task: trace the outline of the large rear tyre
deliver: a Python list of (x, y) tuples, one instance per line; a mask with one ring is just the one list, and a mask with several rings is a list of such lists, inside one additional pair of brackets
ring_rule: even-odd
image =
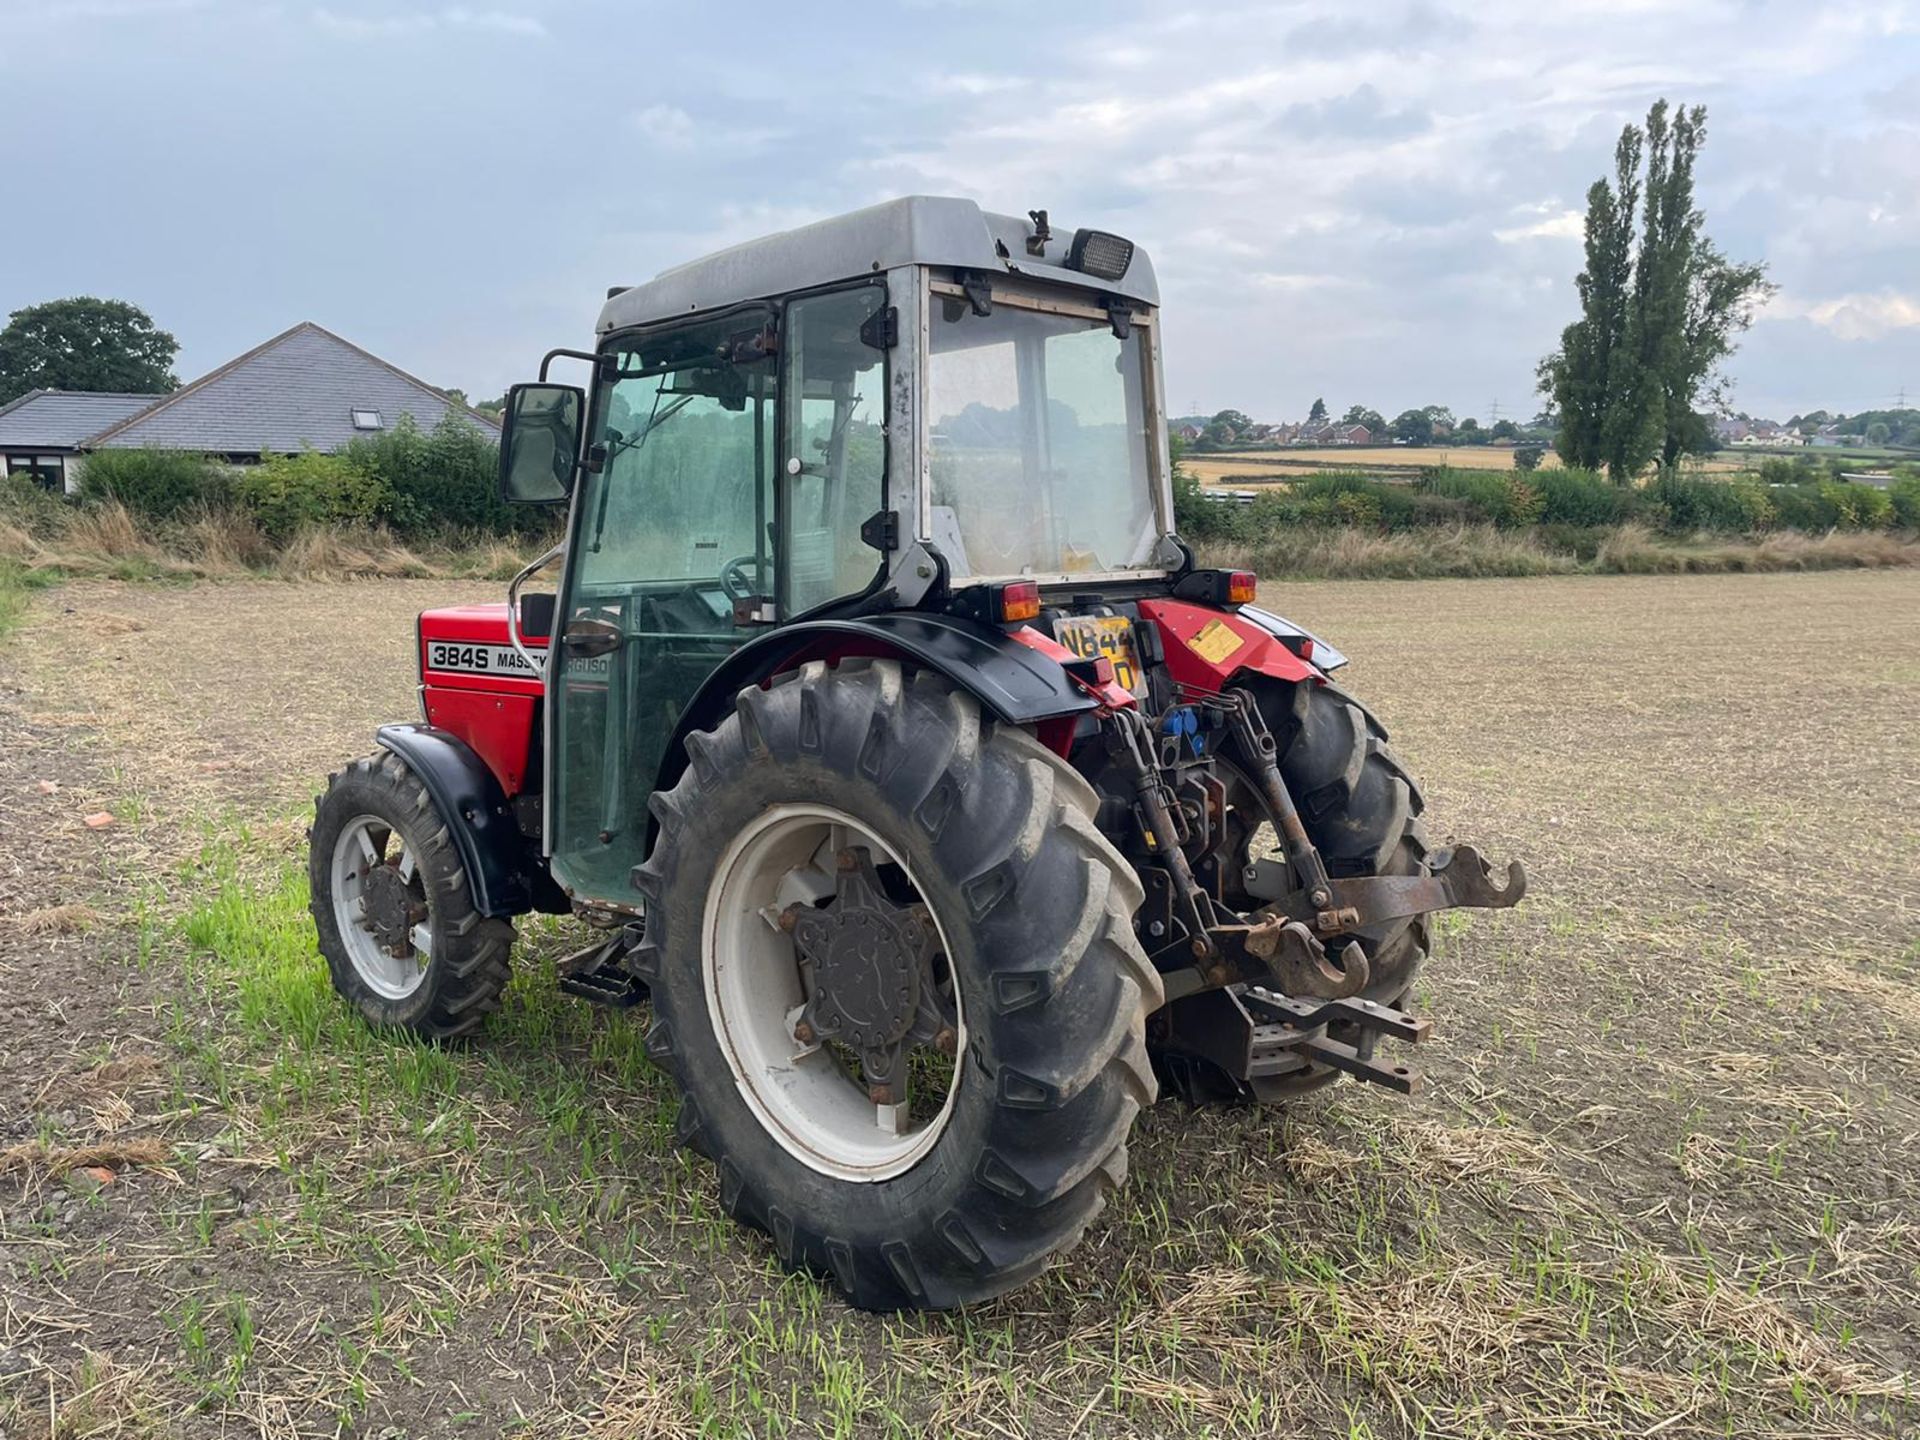
[(818, 662), (740, 694), (734, 715), (689, 741), (689, 766), (674, 790), (652, 799), (660, 836), (634, 880), (647, 899), (646, 932), (633, 966), (652, 989), (655, 1018), (647, 1044), (682, 1090), (678, 1138), (715, 1161), (722, 1205), (733, 1217), (767, 1232), (784, 1264), (824, 1275), (863, 1309), (944, 1308), (986, 1298), (1024, 1282), (1076, 1241), (1125, 1174), (1127, 1133), (1156, 1093), (1143, 1042), (1144, 1017), (1161, 1003), (1161, 985), (1131, 928), (1142, 890), (1129, 866), (1093, 826), (1094, 794), (1078, 774), (1026, 732), (984, 719), (973, 699), (930, 672), (908, 676), (891, 660), (849, 660), (834, 669)]
[(357, 760), (332, 778), (328, 788), (316, 801), (316, 818), (309, 832), (311, 911), (335, 989), (376, 1027), (405, 1029), (429, 1040), (446, 1041), (471, 1034), (497, 1005), (508, 978), (514, 930), (508, 921), (483, 917), (475, 910), (467, 877), (449, 833), (424, 785), (399, 756), (385, 752)]

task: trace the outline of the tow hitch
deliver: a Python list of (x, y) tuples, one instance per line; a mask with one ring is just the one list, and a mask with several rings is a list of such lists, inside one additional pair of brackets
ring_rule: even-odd
[(1223, 1077), (1237, 1084), (1247, 1098), (1270, 1102), (1317, 1087), (1342, 1073), (1408, 1095), (1418, 1092), (1422, 1080), (1412, 1066), (1374, 1057), (1375, 1044), (1382, 1035), (1414, 1045), (1429, 1039), (1432, 1022), (1357, 996), (1329, 1001), (1302, 1001), (1253, 984), (1196, 995), (1181, 1005), (1167, 1007), (1154, 1018), (1161, 1031), (1155, 1038), (1164, 1050), (1173, 1086), (1195, 1101), (1216, 1097)]

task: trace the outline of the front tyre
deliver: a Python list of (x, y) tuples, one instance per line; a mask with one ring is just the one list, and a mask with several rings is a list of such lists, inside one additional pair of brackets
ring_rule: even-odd
[(479, 915), (453, 841), (424, 785), (398, 755), (386, 753), (359, 759), (335, 776), (316, 802), (316, 817), (309, 833), (311, 910), (334, 987), (375, 1027), (404, 1029), (429, 1040), (449, 1040), (471, 1034), (497, 1005), (507, 981), (514, 930), (509, 922)]
[(848, 660), (834, 670), (819, 662), (740, 694), (734, 715), (689, 742), (689, 767), (674, 789), (652, 800), (660, 836), (635, 881), (647, 898), (647, 925), (634, 967), (651, 986), (656, 1019), (647, 1043), (682, 1090), (678, 1137), (714, 1160), (727, 1213), (768, 1233), (785, 1265), (827, 1275), (853, 1303), (865, 1309), (944, 1308), (986, 1298), (1024, 1282), (1077, 1239), (1125, 1173), (1127, 1131), (1156, 1093), (1143, 1042), (1145, 1016), (1162, 1002), (1160, 982), (1133, 935), (1140, 883), (1091, 822), (1096, 800), (1081, 777), (1028, 733), (984, 719), (973, 699), (930, 672), (907, 677), (892, 660)]

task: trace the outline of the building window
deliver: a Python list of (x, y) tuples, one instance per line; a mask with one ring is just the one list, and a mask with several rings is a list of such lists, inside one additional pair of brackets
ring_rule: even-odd
[(6, 466), (8, 475), (22, 475), (30, 478), (43, 487), (58, 493), (64, 493), (65, 483), (63, 458), (58, 456), (16, 456), (7, 457)]
[(376, 409), (354, 408), (351, 413), (353, 426), (356, 430), (367, 431), (379, 430), (383, 428), (381, 412)]

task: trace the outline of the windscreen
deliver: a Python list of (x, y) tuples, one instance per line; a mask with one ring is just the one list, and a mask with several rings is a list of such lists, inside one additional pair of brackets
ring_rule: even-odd
[(1148, 567), (1159, 530), (1154, 509), (1143, 361), (1144, 335), (1137, 325), (1122, 340), (1109, 322), (1044, 312), (996, 299), (989, 315), (977, 315), (963, 297), (936, 296), (930, 352), (931, 538), (946, 556), (956, 578), (1105, 572)]

